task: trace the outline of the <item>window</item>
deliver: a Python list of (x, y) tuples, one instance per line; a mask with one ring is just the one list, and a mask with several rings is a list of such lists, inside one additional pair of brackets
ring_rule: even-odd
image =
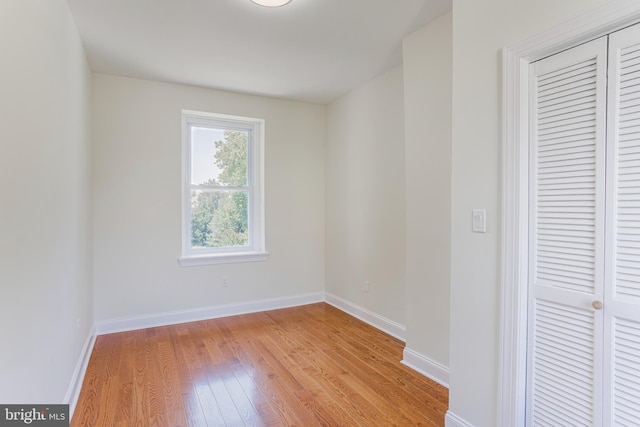
[(183, 134), (183, 179), (182, 254), (179, 262), (183, 266), (236, 262), (261, 261), (267, 258), (264, 240), (264, 209), (263, 166), (264, 120), (250, 118), (182, 110)]

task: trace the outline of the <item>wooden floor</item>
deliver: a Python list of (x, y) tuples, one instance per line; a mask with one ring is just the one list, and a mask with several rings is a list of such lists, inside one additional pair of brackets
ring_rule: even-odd
[(100, 336), (95, 344), (71, 426), (337, 426), (443, 426), (448, 402), (448, 390), (401, 364), (403, 343), (327, 304), (321, 303), (293, 308)]

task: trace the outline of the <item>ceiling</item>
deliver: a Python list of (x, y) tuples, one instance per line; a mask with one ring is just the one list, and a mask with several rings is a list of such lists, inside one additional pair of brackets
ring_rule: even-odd
[(284, 7), (268, 8), (256, 5), (249, 0), (67, 0), (85, 47), (91, 68), (95, 72), (120, 75), (319, 103), (327, 103), (372, 78), (402, 63), (402, 38), (450, 9), (452, 0), (294, 0)]

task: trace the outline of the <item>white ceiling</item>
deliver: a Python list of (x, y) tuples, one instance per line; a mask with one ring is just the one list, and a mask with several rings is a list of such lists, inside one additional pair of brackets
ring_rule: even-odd
[(295, 0), (281, 8), (267, 8), (255, 5), (249, 0), (68, 0), (87, 53), (92, 70), (96, 72), (121, 75), (320, 103), (326, 103), (402, 62), (402, 38), (451, 8), (451, 0)]

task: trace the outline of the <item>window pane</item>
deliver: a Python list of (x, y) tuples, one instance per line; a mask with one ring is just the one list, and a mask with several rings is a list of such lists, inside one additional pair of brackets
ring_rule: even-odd
[(214, 248), (248, 246), (248, 191), (213, 191), (191, 190), (191, 242), (193, 248)]
[(240, 186), (247, 185), (247, 153), (249, 137), (249, 132), (243, 131), (216, 129), (208, 127), (191, 126), (191, 185), (217, 185)]

